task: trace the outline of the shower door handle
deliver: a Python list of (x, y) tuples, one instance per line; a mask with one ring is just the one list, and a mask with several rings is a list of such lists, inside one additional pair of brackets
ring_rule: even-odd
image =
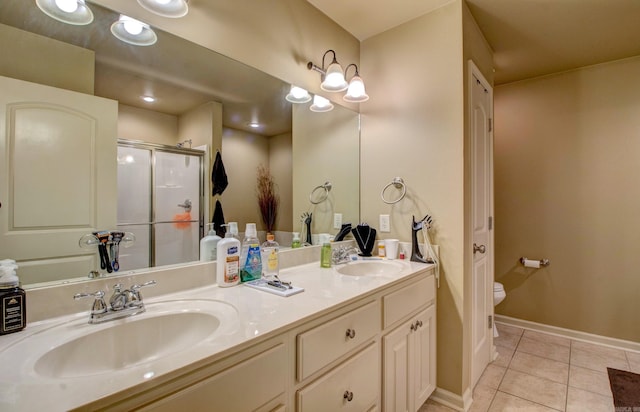
[(182, 204), (178, 204), (177, 206), (185, 209), (185, 212), (191, 212), (192, 208), (192, 203), (190, 199), (185, 199), (184, 203)]
[(482, 245), (478, 246), (478, 245), (474, 243), (473, 246), (473, 250), (474, 256), (476, 252), (479, 252), (483, 254), (486, 252), (486, 249), (485, 245)]

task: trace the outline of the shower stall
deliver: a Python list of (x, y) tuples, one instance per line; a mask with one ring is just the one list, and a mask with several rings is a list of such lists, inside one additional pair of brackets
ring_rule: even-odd
[(173, 146), (168, 146), (134, 141), (118, 140), (118, 230), (132, 232), (137, 239), (132, 247), (120, 250), (120, 270), (129, 270), (194, 261), (199, 260), (199, 241), (203, 234), (204, 216), (204, 151)]

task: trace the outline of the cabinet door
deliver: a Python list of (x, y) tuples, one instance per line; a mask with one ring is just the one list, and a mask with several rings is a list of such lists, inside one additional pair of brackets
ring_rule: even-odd
[(415, 320), (411, 319), (398, 327), (383, 338), (383, 398), (384, 410), (392, 412), (410, 412), (410, 401), (413, 389), (410, 384), (411, 378), (409, 357), (410, 339), (412, 334), (411, 326)]
[(416, 320), (419, 325), (411, 335), (411, 342), (412, 347), (410, 351), (413, 358), (411, 363), (413, 367), (413, 390), (415, 402), (415, 406), (413, 410), (418, 410), (435, 389), (436, 375), (436, 329), (435, 304), (431, 306), (418, 314)]

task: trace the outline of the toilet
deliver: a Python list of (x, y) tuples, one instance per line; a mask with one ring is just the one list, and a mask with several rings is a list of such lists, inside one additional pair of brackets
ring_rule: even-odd
[[(494, 307), (501, 303), (506, 297), (506, 293), (502, 284), (498, 282), (494, 282), (493, 294), (494, 296)], [(493, 328), (494, 338), (499, 336), (495, 323), (495, 315), (494, 313), (494, 317)]]

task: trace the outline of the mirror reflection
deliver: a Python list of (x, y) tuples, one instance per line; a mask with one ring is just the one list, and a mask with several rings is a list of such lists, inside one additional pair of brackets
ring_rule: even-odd
[[(88, 102), (70, 103), (73, 98), (98, 96), (115, 101), (115, 107), (97, 108), (95, 118), (113, 111), (111, 120), (100, 120), (100, 126), (113, 122), (105, 131), (106, 141), (92, 145), (76, 140), (52, 147), (27, 145), (11, 133), (1, 136), (1, 152), (13, 147), (24, 156), (6, 163), (0, 175), (0, 258), (19, 259), (21, 280), (25, 285), (85, 279), (91, 270), (101, 269), (98, 251), (81, 249), (77, 242), (82, 235), (97, 230), (121, 230), (137, 234), (134, 246), (120, 251), (121, 272), (144, 266), (180, 263), (198, 259), (198, 240), (202, 237), (205, 224), (211, 221), (216, 201), (220, 200), (226, 221), (239, 221), (240, 232), (248, 222), (257, 222), (260, 238), (264, 241), (264, 229), (256, 199), (256, 172), (259, 165), (267, 166), (276, 183), (280, 202), (274, 233), (281, 246), (290, 246), (291, 232), (304, 230), (303, 213), (313, 214), (311, 233), (336, 233), (334, 215), (339, 214), (344, 222), (357, 222), (359, 215), (359, 114), (337, 105), (333, 112), (312, 114), (306, 105), (293, 105), (284, 99), (291, 86), (280, 80), (200, 46), (156, 29), (157, 42), (149, 47), (125, 44), (109, 34), (109, 28), (120, 14), (88, 2), (95, 20), (87, 26), (72, 26), (49, 18), (29, 0), (5, 0), (0, 11), (0, 42), (6, 56), (14, 56), (0, 63), (0, 76), (52, 87), (33, 91), (33, 96), (46, 96), (47, 109), (78, 105), (78, 113), (84, 113)], [(216, 152), (220, 151), (230, 184), (222, 195), (211, 196), (211, 169)], [(334, 183), (327, 200), (314, 205), (308, 200), (312, 189), (328, 180)], [(172, 207), (160, 213), (151, 206), (166, 194), (162, 192), (177, 192), (166, 203)], [(139, 168), (127, 175), (115, 170), (132, 158)], [(176, 176), (197, 171), (183, 180), (192, 184), (185, 194)], [(53, 125), (30, 117), (47, 131), (46, 138), (52, 138)], [(69, 209), (65, 203), (76, 195), (78, 211)], [(44, 220), (27, 218), (24, 204)], [(143, 188), (133, 185), (135, 179), (156, 182)], [(2, 103), (5, 113), (16, 102), (5, 99)], [(89, 115), (84, 114), (64, 120), (72, 123)], [(143, 206), (144, 212), (132, 211), (132, 205)], [(62, 172), (52, 173), (64, 164), (68, 165)], [(151, 168), (170, 165), (165, 171)], [(12, 87), (2, 84), (3, 93)], [(15, 89), (26, 90), (22, 82)], [(66, 247), (52, 250), (52, 244)], [(36, 184), (41, 194), (33, 194)], [(102, 170), (91, 169), (104, 163)]]

